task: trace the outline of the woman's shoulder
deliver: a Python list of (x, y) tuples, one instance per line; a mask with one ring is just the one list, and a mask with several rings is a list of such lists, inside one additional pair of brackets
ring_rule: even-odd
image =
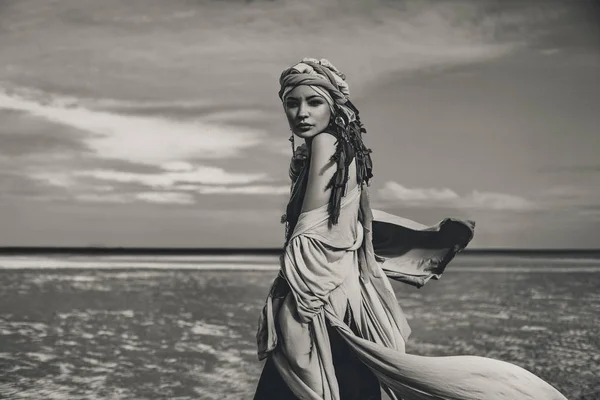
[(315, 142), (316, 141), (322, 143), (334, 143), (337, 141), (337, 137), (331, 132), (326, 130), (321, 132), (317, 134), (312, 138), (314, 144)]
[(337, 139), (331, 132), (324, 131), (312, 137), (311, 150), (312, 156), (317, 158), (321, 158), (325, 157), (329, 158), (335, 151), (337, 143)]
[(337, 139), (332, 134), (325, 132), (321, 132), (312, 138), (310, 148), (310, 164), (306, 189), (302, 209), (303, 212), (319, 207), (327, 203), (329, 199), (331, 189), (328, 185), (336, 170), (336, 164), (332, 157), (335, 153)]

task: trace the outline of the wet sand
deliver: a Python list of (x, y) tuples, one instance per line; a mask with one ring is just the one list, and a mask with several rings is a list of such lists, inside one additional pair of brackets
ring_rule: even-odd
[[(274, 268), (259, 271), (243, 270), (255, 260), (240, 265), (240, 269), (219, 270), (218, 263), (212, 268), (163, 269), (98, 269), (86, 264), (86, 268), (54, 269), (0, 269), (0, 399), (251, 399), (261, 366), (256, 357), (254, 340), (257, 317), (275, 272)], [(497, 358), (518, 364), (550, 382), (572, 400), (600, 399), (600, 340), (597, 334), (600, 327), (600, 261), (510, 259), (494, 257), (466, 258), (458, 257), (440, 281), (433, 281), (421, 289), (394, 282), (400, 303), (408, 316), (413, 332), (407, 347), (408, 352), (425, 355), (471, 354)]]

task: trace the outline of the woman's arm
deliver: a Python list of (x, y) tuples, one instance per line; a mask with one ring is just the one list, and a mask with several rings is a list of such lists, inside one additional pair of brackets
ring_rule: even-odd
[(335, 162), (330, 159), (335, 152), (337, 139), (333, 135), (326, 132), (322, 132), (311, 139), (310, 148), (310, 160), (308, 181), (303, 203), (302, 208), (302, 212), (309, 211), (324, 205), (328, 203), (331, 193), (331, 188), (325, 189), (335, 172), (337, 167)]

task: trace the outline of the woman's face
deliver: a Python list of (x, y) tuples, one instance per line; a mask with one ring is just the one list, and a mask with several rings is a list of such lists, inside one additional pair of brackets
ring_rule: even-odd
[(292, 132), (302, 138), (310, 138), (324, 131), (329, 124), (331, 112), (327, 101), (308, 86), (304, 85), (296, 87), (287, 94), (284, 101), (284, 108)]

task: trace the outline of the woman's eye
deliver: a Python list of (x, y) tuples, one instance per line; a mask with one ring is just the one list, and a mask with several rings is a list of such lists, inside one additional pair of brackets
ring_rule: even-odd
[(323, 102), (319, 101), (313, 101), (309, 103), (311, 106), (315, 107), (319, 106), (323, 104)]
[(286, 105), (287, 108), (292, 108), (297, 107), (297, 104), (294, 102), (287, 102)]

